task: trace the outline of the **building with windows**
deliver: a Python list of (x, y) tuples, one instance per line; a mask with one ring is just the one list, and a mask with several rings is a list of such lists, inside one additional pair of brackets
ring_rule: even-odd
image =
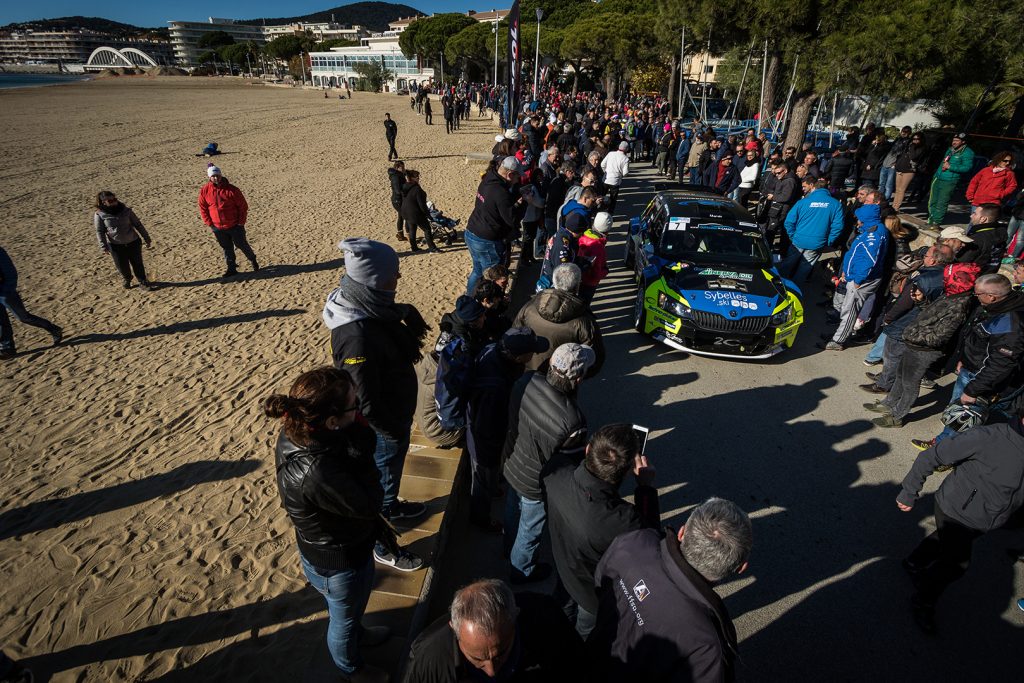
[(251, 41), (258, 45), (262, 45), (268, 42), (262, 26), (240, 24), (231, 19), (211, 18), (206, 22), (169, 21), (171, 42), (176, 62), (183, 66), (193, 66), (198, 64), (198, 56), (207, 50), (199, 47), (198, 42), (203, 35), (218, 31), (223, 31), (232, 37), (236, 43)]
[(705, 82), (712, 84), (717, 83), (718, 71), (721, 60), (721, 56), (715, 56), (705, 52), (700, 52), (689, 57), (687, 63), (685, 63), (684, 76), (688, 81), (695, 82)]
[(379, 61), (394, 74), (384, 89), (391, 92), (404, 89), (412, 89), (421, 83), (431, 80), (434, 76), (434, 68), (424, 68), (418, 56), (411, 59), (405, 57), (399, 46), (397, 31), (389, 31), (382, 34), (362, 39), (360, 46), (334, 48), (327, 52), (310, 52), (311, 75), (315, 86), (326, 87), (338, 87), (347, 83), (351, 89), (355, 87), (360, 75), (355, 70), (355, 65), (372, 61)]
[(267, 42), (284, 35), (301, 35), (308, 32), (319, 42), (329, 40), (340, 39), (358, 42), (363, 38), (369, 36), (370, 32), (362, 26), (352, 26), (331, 22), (323, 22), (319, 23), (300, 23), (262, 27)]
[(115, 35), (82, 29), (61, 31), (16, 31), (0, 33), (0, 63), (85, 64), (96, 49), (103, 47), (110, 47), (115, 49), (134, 48), (148, 54), (159, 64), (169, 65), (173, 63), (173, 55), (170, 42)]

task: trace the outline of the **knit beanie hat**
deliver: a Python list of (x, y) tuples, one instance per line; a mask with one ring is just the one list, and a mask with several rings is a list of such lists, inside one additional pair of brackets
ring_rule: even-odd
[(486, 309), (480, 303), (470, 296), (462, 295), (456, 300), (455, 314), (459, 319), (465, 323), (471, 323), (477, 320), (486, 313)]
[(592, 227), (593, 231), (603, 235), (607, 234), (610, 230), (613, 222), (611, 214), (608, 212), (599, 212), (594, 218)]
[(209, 163), (207, 167), (207, 174), (209, 178), (215, 175), (221, 175), (221, 170), (215, 164)]
[(347, 277), (370, 288), (379, 289), (395, 280), (399, 271), (399, 257), (392, 247), (384, 243), (364, 238), (348, 238), (338, 243), (338, 248), (343, 251)]

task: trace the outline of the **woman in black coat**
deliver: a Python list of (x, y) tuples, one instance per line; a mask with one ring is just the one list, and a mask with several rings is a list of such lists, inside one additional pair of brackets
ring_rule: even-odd
[(332, 367), (323, 367), (301, 374), (287, 395), (275, 394), (264, 400), (264, 413), (269, 417), (281, 420), (282, 427), (275, 450), (277, 488), (284, 507), (295, 529), (301, 564), (309, 583), (326, 598), (329, 618), (326, 643), (335, 664), (344, 676), (366, 680), (383, 680), (383, 672), (363, 664), (359, 648), (382, 643), (391, 634), (386, 627), (361, 627), (361, 620), (372, 589), (374, 573), (373, 547), (378, 540), (396, 546), (394, 535), (380, 515), (384, 492), (373, 456), (377, 437), (358, 412), (359, 404), (350, 374)]
[(401, 215), (405, 222), (406, 229), (412, 252), (421, 251), (416, 243), (417, 239), (417, 228), (422, 229), (428, 252), (439, 253), (440, 251), (433, 242), (426, 194), (419, 183), (420, 173), (414, 170), (406, 170), (406, 182), (402, 187)]

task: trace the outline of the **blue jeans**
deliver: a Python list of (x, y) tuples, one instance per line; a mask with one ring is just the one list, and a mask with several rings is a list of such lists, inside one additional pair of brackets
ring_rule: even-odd
[(374, 573), (374, 562), (372, 556), (368, 557), (364, 565), (358, 569), (338, 570), (321, 569), (313, 566), (299, 553), (303, 570), (310, 584), (323, 595), (327, 603), (329, 619), (327, 638), (328, 649), (336, 666), (345, 674), (351, 674), (361, 668), (363, 664), (359, 649), (361, 626), (360, 621), (365, 611), (372, 588)]
[(879, 335), (874, 344), (864, 359), (867, 362), (873, 362), (882, 360), (884, 344), (887, 337), (884, 331)]
[(509, 550), (512, 567), (527, 577), (535, 570), (537, 553), (546, 521), (546, 512), (543, 500), (536, 501), (523, 497), (510, 485), (507, 490), (504, 529), (506, 546), (512, 540)]
[(499, 241), (489, 240), (479, 237), (467, 230), (464, 233), (464, 239), (472, 260), (472, 270), (467, 281), (467, 295), (472, 296), (477, 282), (482, 276), (484, 270), (501, 262), (504, 252), (504, 244)]
[(384, 492), (382, 511), (386, 517), (391, 506), (397, 501), (404, 463), (409, 449), (411, 425), (402, 431), (403, 436), (396, 439), (376, 431), (376, 446), (374, 454), (374, 460), (381, 477), (381, 484)]
[(16, 347), (14, 342), (13, 329), (8, 313), (8, 309), (12, 315), (24, 324), (42, 328), (48, 332), (54, 332), (57, 328), (54, 324), (47, 320), (29, 313), (17, 291), (11, 291), (4, 293), (0, 291), (0, 350), (9, 351), (14, 351)]
[(896, 173), (895, 168), (888, 168), (883, 166), (880, 170), (879, 183), (879, 189), (883, 192), (886, 199), (890, 201), (895, 191), (895, 185)]
[(789, 249), (783, 262), (780, 269), (783, 273), (788, 274), (790, 279), (797, 284), (805, 283), (809, 278), (814, 266), (820, 258), (821, 254), (819, 250), (802, 249), (790, 244)]
[[(961, 369), (957, 376), (950, 401), (950, 405), (957, 403), (962, 395), (967, 385), (975, 378), (976, 374), (965, 369)], [(935, 440), (936, 444), (944, 439), (959, 433), (947, 426), (936, 436)]]

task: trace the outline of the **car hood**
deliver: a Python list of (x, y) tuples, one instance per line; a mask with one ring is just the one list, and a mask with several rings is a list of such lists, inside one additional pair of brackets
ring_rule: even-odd
[(770, 315), (787, 294), (786, 288), (777, 274), (772, 270), (731, 265), (702, 266), (684, 262), (671, 265), (663, 271), (668, 285), (683, 296), (693, 309), (724, 315), (734, 318)]

